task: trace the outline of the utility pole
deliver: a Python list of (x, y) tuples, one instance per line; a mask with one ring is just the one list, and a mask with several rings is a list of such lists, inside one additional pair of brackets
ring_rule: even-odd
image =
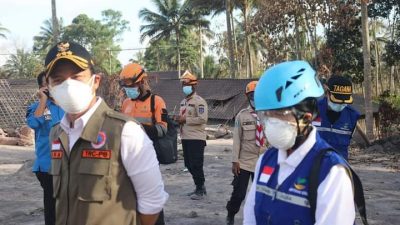
[(58, 21), (56, 13), (56, 0), (51, 0), (52, 12), (52, 23), (53, 35), (53, 39), (54, 45), (58, 43), (60, 38), (60, 34)]

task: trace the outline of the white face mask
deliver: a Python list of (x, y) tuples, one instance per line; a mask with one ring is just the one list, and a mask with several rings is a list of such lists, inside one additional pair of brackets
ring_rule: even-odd
[(330, 109), (336, 112), (340, 112), (348, 105), (346, 104), (338, 104), (334, 103), (329, 100), (328, 101), (328, 105)]
[(93, 100), (94, 94), (92, 90), (93, 85), (95, 76), (92, 76), (88, 83), (86, 83), (72, 79), (68, 79), (64, 81), (60, 84), (50, 88), (50, 93), (58, 105), (66, 112), (72, 114), (77, 114), (82, 112), (88, 108), (92, 100)]
[(274, 147), (280, 150), (287, 150), (291, 148), (295, 143), (296, 138), (297, 134), (297, 130), (295, 126), (290, 124), (289, 122), (285, 121), (275, 118), (269, 117), (271, 118), (266, 118), (264, 121), (264, 132), (269, 143)]

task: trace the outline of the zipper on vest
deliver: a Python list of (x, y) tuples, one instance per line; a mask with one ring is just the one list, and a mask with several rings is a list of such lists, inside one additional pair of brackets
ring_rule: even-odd
[(278, 183), (275, 189), (272, 197), (272, 201), (276, 200), (275, 199), (280, 185)]
[(68, 159), (68, 176), (67, 191), (67, 210), (66, 225), (70, 224), (69, 223), (68, 220), (69, 222), (69, 215), (70, 211), (69, 213), (70, 203), (69, 193), (70, 177), (70, 157), (66, 158)]
[(267, 225), (271, 224), (270, 223), (271, 218), (271, 214), (269, 214), (268, 217), (267, 221)]

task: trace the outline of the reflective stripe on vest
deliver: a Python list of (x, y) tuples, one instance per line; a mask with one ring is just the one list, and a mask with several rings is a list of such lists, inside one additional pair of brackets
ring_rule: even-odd
[(306, 198), (301, 197), (285, 193), (278, 191), (266, 186), (261, 185), (257, 185), (256, 190), (258, 192), (260, 192), (273, 198), (273, 199), (277, 199), (288, 203), (304, 207), (310, 208), (310, 205), (308, 199)]
[(333, 128), (325, 127), (316, 126), (316, 127), (318, 131), (327, 132), (338, 133), (336, 134), (350, 135), (351, 137), (352, 133), (351, 131), (347, 131)]

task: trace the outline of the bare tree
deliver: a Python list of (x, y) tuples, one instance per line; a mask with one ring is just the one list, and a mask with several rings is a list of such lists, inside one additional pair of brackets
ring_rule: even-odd
[(371, 86), (371, 64), (370, 55), (371, 57), (370, 51), (369, 34), (368, 19), (368, 15), (367, 6), (370, 0), (361, 0), (361, 6), (362, 28), (362, 35), (363, 49), (364, 71), (364, 86), (365, 92), (364, 90), (365, 100), (365, 111), (366, 133), (369, 140), (374, 140), (373, 125), (373, 119), (371, 91), (372, 91)]

